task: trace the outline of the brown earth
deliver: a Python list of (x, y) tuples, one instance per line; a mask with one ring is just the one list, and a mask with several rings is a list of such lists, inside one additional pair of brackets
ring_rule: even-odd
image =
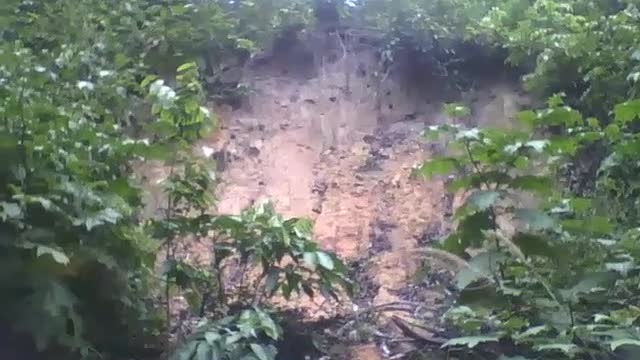
[[(222, 131), (204, 144), (224, 153), (225, 162), (218, 191), (220, 213), (235, 213), (257, 201), (268, 199), (273, 201), (277, 210), (288, 217), (309, 217), (315, 220), (314, 236), (321, 247), (335, 252), (348, 261), (364, 262), (375, 292), (359, 300), (359, 306), (372, 306), (403, 301), (403, 294), (418, 266), (424, 244), (447, 232), (453, 199), (445, 193), (442, 179), (429, 180), (412, 178), (412, 167), (443, 148), (441, 144), (428, 142), (419, 136), (425, 126), (447, 121), (436, 109), (438, 101), (424, 101), (391, 79), (381, 85), (367, 76), (345, 78), (345, 72), (375, 66), (369, 53), (352, 54), (345, 54), (342, 60), (323, 66), (315, 77), (308, 79), (255, 73), (247, 80), (254, 92), (240, 110), (220, 110)], [(474, 124), (509, 126), (510, 118), (521, 100), (511, 85), (499, 84), (487, 85), (472, 102)], [(302, 299), (281, 306), (303, 310), (310, 319), (335, 315), (338, 307), (320, 300)], [(436, 291), (424, 291), (421, 298), (423, 308), (429, 309), (442, 301), (443, 293)], [(376, 346), (353, 347), (357, 359), (376, 359)], [(407, 316), (401, 312), (389, 312), (380, 322), (388, 323), (391, 315)], [(376, 70), (367, 68), (369, 74)]]
[[(411, 176), (413, 166), (444, 150), (443, 144), (422, 139), (419, 133), (427, 126), (448, 121), (439, 111), (442, 102), (437, 83), (406, 86), (408, 81), (399, 75), (382, 76), (373, 51), (344, 48), (332, 62), (321, 56), (312, 75), (304, 77), (287, 73), (280, 65), (275, 73), (272, 68), (248, 71), (244, 81), (253, 91), (240, 109), (222, 108), (214, 109), (220, 118), (221, 130), (197, 146), (213, 148), (217, 155), (220, 183), (217, 192), (219, 213), (237, 213), (257, 201), (272, 200), (277, 211), (287, 217), (310, 217), (315, 221), (314, 236), (322, 248), (335, 252), (349, 262), (362, 264), (360, 276), (370, 282), (353, 302), (337, 306), (320, 299), (304, 299), (288, 302), (276, 301), (281, 308), (302, 310), (310, 320), (330, 317), (360, 309), (392, 303), (407, 303), (408, 297), (420, 302), (421, 320), (438, 325), (438, 310), (446, 293), (440, 289), (419, 289), (412, 285), (412, 278), (420, 264), (425, 246), (447, 232), (453, 204), (461, 200), (446, 194), (442, 179), (419, 179)], [(472, 106), (471, 122), (481, 126), (511, 126), (510, 118), (524, 100), (511, 84), (486, 80), (466, 101)], [(403, 332), (390, 320), (394, 316), (410, 320), (418, 311), (414, 303), (410, 312), (400, 310), (387, 312), (379, 319), (379, 327), (399, 334)], [(151, 183), (149, 194), (150, 209), (157, 209), (161, 200), (156, 183), (166, 175), (164, 170), (148, 164)], [(380, 358), (380, 347), (371, 344), (351, 348), (352, 359), (366, 360)], [(185, 252), (205, 264), (209, 249), (206, 242), (191, 242)]]

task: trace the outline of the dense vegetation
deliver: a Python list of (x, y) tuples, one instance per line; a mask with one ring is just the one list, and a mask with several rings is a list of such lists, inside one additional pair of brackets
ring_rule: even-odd
[[(463, 32), (474, 39), (506, 49), (507, 61), (522, 68), (524, 85), (540, 96), (550, 96), (544, 108), (518, 114), (519, 130), (463, 128), (450, 126), (429, 129), (426, 133), (453, 136), (451, 155), (425, 163), (418, 171), (426, 175), (454, 172), (459, 175), (449, 185), (451, 191), (468, 190), (466, 203), (456, 211), (457, 229), (440, 243), (438, 247), (460, 256), (465, 265), (455, 279), (460, 292), (458, 305), (444, 316), (466, 336), (451, 340), (444, 346), (454, 353), (508, 359), (600, 359), (635, 358), (640, 344), (637, 309), (638, 285), (637, 188), (634, 184), (638, 169), (636, 156), (639, 143), (635, 128), (640, 113), (637, 100), (639, 11), (634, 3), (571, 1), (508, 1), (494, 6), (477, 19), (470, 15)], [(451, 104), (445, 109), (453, 119), (469, 115), (463, 104)]]
[[(511, 131), (443, 126), (426, 131), (452, 137), (450, 155), (423, 164), (416, 172), (425, 175), (456, 172), (449, 189), (469, 191), (466, 203), (456, 211), (457, 229), (436, 246), (459, 256), (464, 266), (455, 278), (460, 300), (445, 317), (462, 335), (444, 344), (447, 351), (462, 358), (541, 359), (633, 359), (640, 345), (639, 272), (639, 139), (640, 11), (636, 1), (536, 0), (464, 0), (254, 1), (131, 0), (127, 1), (36, 1), (4, 0), (0, 5), (0, 241), (0, 335), (9, 334), (11, 344), (34, 344), (45, 358), (158, 358), (154, 351), (173, 330), (170, 296), (183, 292), (194, 312), (210, 317), (173, 352), (178, 359), (273, 359), (282, 330), (265, 305), (265, 297), (303, 293), (333, 297), (352, 288), (341, 260), (313, 244), (308, 220), (280, 218), (267, 203), (233, 216), (219, 216), (213, 211), (215, 176), (208, 160), (194, 153), (192, 144), (215, 125), (215, 116), (206, 105), (202, 79), (213, 78), (215, 96), (229, 91), (216, 79), (230, 62), (242, 62), (286, 27), (298, 24), (311, 26), (327, 8), (337, 9), (343, 23), (370, 28), (385, 35), (381, 61), (392, 62), (399, 51), (410, 48), (433, 60), (431, 70), (445, 75), (463, 54), (460, 44), (473, 44), (503, 57), (522, 74), (525, 87), (542, 99), (549, 98), (545, 106), (518, 114), (522, 127)], [(163, 182), (167, 204), (158, 216), (144, 219), (143, 181), (134, 170), (136, 163), (151, 161), (162, 163), (171, 173)], [(258, 274), (241, 300), (227, 298), (222, 281), (223, 263), (230, 258), (255, 266)], [(189, 236), (210, 239), (210, 264), (204, 267), (184, 262), (175, 251), (175, 242)], [(452, 118), (469, 116), (463, 103), (445, 107)], [(535, 201), (520, 201), (526, 194)]]
[[(210, 63), (253, 47), (253, 42), (241, 35), (265, 34), (261, 24), (246, 25), (245, 16), (252, 19), (251, 8), (227, 9), (230, 5), (212, 2), (195, 5), (185, 1), (60, 1), (45, 2), (5, 1), (0, 6), (2, 37), (0, 48), (0, 150), (3, 161), (0, 185), (0, 241), (1, 273), (0, 325), (3, 334), (27, 335), (26, 349), (31, 340), (46, 358), (76, 355), (84, 358), (157, 356), (145, 347), (172, 329), (169, 297), (176, 288), (185, 289), (193, 307), (221, 306), (224, 301), (217, 272), (226, 257), (235, 256), (260, 264), (267, 283), (254, 293), (282, 291), (287, 296), (296, 291), (332, 293), (336, 282), (346, 285), (343, 266), (336, 257), (321, 251), (309, 240), (310, 224), (299, 219), (283, 220), (263, 205), (239, 217), (212, 216), (214, 174), (208, 161), (193, 154), (190, 145), (216, 123), (205, 103), (198, 68), (194, 62), (205, 54)], [(133, 172), (136, 163), (154, 160), (164, 163), (172, 174), (163, 182), (167, 200), (161, 216), (144, 220), (140, 174)], [(211, 230), (217, 233), (210, 267), (200, 270), (182, 262), (174, 255), (174, 240), (187, 235), (206, 236)], [(256, 344), (255, 331), (225, 348), (197, 346), (198, 352), (219, 352), (234, 359), (246, 346), (262, 358), (266, 350)], [(268, 314), (258, 309), (262, 301), (254, 301), (255, 313), (270, 339), (280, 336)], [(280, 20), (276, 6), (271, 13), (259, 10), (269, 29)], [(236, 320), (224, 321), (225, 329), (247, 323), (246, 314)], [(299, 266), (277, 267), (284, 255), (293, 258)], [(167, 257), (158, 274), (155, 265), (161, 250)], [(157, 309), (163, 300), (166, 313)], [(18, 340), (3, 340), (3, 347)], [(242, 16), (229, 16), (231, 9)]]

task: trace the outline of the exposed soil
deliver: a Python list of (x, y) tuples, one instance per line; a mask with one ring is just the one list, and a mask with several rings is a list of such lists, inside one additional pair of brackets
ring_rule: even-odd
[[(287, 64), (282, 56), (275, 57), (277, 64), (270, 64), (268, 59), (246, 72), (244, 81), (253, 91), (238, 109), (215, 108), (220, 117), (221, 130), (198, 145), (214, 148), (221, 182), (217, 191), (219, 213), (236, 213), (258, 201), (270, 199), (280, 213), (288, 217), (310, 217), (315, 221), (314, 236), (321, 247), (335, 252), (349, 263), (359, 288), (355, 298), (335, 305), (319, 298), (274, 302), (282, 311), (298, 311), (300, 321), (310, 323), (332, 321), (327, 339), (336, 341), (323, 348), (335, 358), (371, 360), (404, 354), (424, 346), (436, 347), (440, 338), (446, 336), (439, 319), (452, 298), (449, 286), (451, 274), (446, 264), (431, 260), (425, 262), (424, 249), (449, 231), (452, 208), (462, 199), (446, 193), (443, 179), (422, 179), (411, 176), (415, 165), (444, 150), (443, 143), (427, 141), (419, 135), (426, 126), (448, 121), (439, 111), (443, 100), (437, 83), (407, 83), (407, 69), (395, 69), (386, 73), (378, 65), (374, 49), (355, 48), (344, 42), (333, 45), (332, 50), (314, 50), (302, 60), (313, 64)], [(510, 117), (525, 100), (510, 84), (489, 80), (481, 83), (474, 93), (460, 94), (459, 98), (471, 105), (470, 124), (501, 126), (511, 126)], [(185, 251), (205, 263), (209, 249), (205, 243), (191, 243)], [(302, 75), (286, 69), (311, 68)], [(298, 57), (285, 57), (286, 61), (302, 62)], [(154, 177), (165, 176), (156, 168)]]
[[(315, 220), (314, 235), (322, 248), (336, 252), (353, 266), (361, 288), (351, 305), (336, 306), (318, 298), (278, 304), (282, 309), (299, 309), (307, 321), (346, 316), (354, 310), (389, 304), (409, 304), (409, 308), (383, 312), (376, 324), (389, 333), (404, 334), (393, 318), (411, 321), (418, 319), (436, 329), (448, 296), (447, 283), (451, 274), (436, 263), (426, 264), (430, 269), (422, 279), (413, 279), (424, 255), (420, 250), (447, 232), (453, 199), (446, 193), (441, 179), (428, 180), (411, 177), (412, 167), (442, 149), (442, 144), (428, 142), (419, 136), (425, 126), (445, 121), (438, 111), (438, 98), (427, 101), (404, 89), (402, 84), (391, 77), (381, 84), (365, 74), (376, 73), (374, 57), (370, 51), (352, 53), (344, 52), (338, 60), (322, 64), (315, 76), (305, 78), (255, 71), (246, 80), (254, 91), (242, 108), (236, 110), (226, 109), (220, 110), (223, 130), (205, 144), (216, 149), (223, 159), (218, 209), (222, 213), (236, 213), (258, 200), (271, 199), (278, 211), (286, 216), (309, 217)], [(478, 92), (478, 98), (472, 99), (475, 124), (509, 125), (508, 115), (517, 108), (519, 97), (508, 85), (493, 84)], [(389, 345), (379, 336), (373, 336), (369, 344), (350, 348), (353, 359), (376, 359), (380, 356), (411, 350), (412, 346)]]

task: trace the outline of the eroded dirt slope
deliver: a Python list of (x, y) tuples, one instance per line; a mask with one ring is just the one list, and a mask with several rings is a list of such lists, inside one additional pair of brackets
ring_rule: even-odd
[[(218, 190), (218, 212), (235, 213), (257, 201), (270, 198), (278, 211), (286, 216), (309, 217), (315, 220), (314, 236), (324, 249), (334, 251), (347, 260), (362, 263), (371, 283), (357, 301), (359, 307), (385, 304), (405, 299), (423, 247), (447, 231), (453, 199), (446, 194), (442, 181), (411, 178), (412, 166), (443, 150), (441, 144), (428, 142), (419, 135), (426, 126), (446, 121), (438, 111), (438, 100), (422, 98), (391, 79), (379, 85), (368, 75), (377, 72), (372, 57), (366, 53), (348, 55), (330, 64), (324, 64), (314, 76), (304, 79), (284, 74), (254, 73), (248, 80), (254, 92), (241, 109), (221, 111), (222, 131), (205, 143), (218, 151), (222, 182)], [(478, 91), (472, 107), (475, 122), (481, 125), (507, 125), (520, 100), (511, 86), (493, 83)], [(309, 318), (332, 316), (337, 310), (335, 306), (320, 300), (303, 299), (283, 306), (302, 308)], [(435, 319), (436, 313), (427, 310), (439, 306), (443, 292), (424, 290), (419, 297), (422, 307)]]

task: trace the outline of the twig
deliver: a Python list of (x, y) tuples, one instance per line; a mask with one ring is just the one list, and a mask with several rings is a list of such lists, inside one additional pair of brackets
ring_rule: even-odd
[[(432, 336), (428, 336), (424, 334), (420, 334), (411, 328), (413, 326), (425, 330), (427, 330), (413, 323), (410, 323), (396, 316), (393, 316), (392, 319), (395, 325), (399, 327), (405, 335), (418, 340), (424, 341), (431, 344), (440, 346), (446, 342), (446, 340), (438, 337)], [(428, 330), (426, 331), (433, 332)]]
[(408, 351), (410, 352), (405, 352), (394, 355), (389, 357), (390, 360), (402, 359), (403, 358), (412, 352), (413, 351)]
[[(467, 153), (468, 157), (472, 164), (475, 170), (478, 174), (482, 173), (481, 168), (480, 170), (479, 162), (476, 161), (471, 151), (470, 146), (470, 142), (468, 141), (464, 141), (464, 146)], [(483, 181), (483, 182), (489, 191), (490, 188), (489, 184), (487, 181)]]
[(392, 311), (413, 312), (413, 308), (409, 309), (406, 307), (414, 307), (420, 305), (414, 302), (396, 301), (398, 302), (393, 302), (372, 306), (357, 311), (350, 317), (359, 317), (365, 314), (373, 312), (387, 312)]
[(406, 320), (394, 315), (395, 316), (391, 317), (397, 321), (401, 321), (408, 325), (436, 334), (435, 333), (441, 332), (438, 329), (424, 325)]
[[(519, 257), (529, 270), (538, 280), (552, 300), (561, 306), (561, 302), (557, 298), (550, 287), (543, 278), (524, 256), (520, 251), (514, 254)], [(498, 239), (504, 243), (512, 243), (500, 232), (496, 231), (495, 235)]]
[(391, 338), (387, 340), (387, 342), (392, 343), (410, 343), (420, 341), (417, 339), (407, 337), (403, 338)]

